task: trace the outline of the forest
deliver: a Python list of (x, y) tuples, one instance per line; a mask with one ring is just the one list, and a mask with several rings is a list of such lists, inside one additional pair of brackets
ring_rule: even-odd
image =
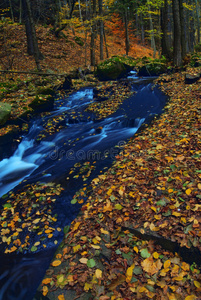
[(124, 300), (146, 299), (165, 300), (188, 300), (201, 299), (201, 157), (201, 42), (200, 38), (201, 0), (11, 0), (1, 0), (0, 7), (0, 300)]

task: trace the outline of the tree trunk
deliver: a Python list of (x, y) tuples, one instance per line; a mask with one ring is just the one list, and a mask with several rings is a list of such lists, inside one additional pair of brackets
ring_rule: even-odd
[(33, 55), (34, 55), (35, 60), (38, 71), (41, 71), (40, 63), (39, 60), (43, 58), (43, 56), (40, 52), (38, 46), (37, 38), (36, 35), (35, 26), (32, 15), (31, 6), (30, 0), (22, 0), (22, 4), (24, 12), (25, 21), (27, 40), (27, 46), (28, 54)]
[(197, 0), (195, 0), (196, 6), (196, 12), (197, 26), (197, 42), (200, 43), (200, 16), (199, 5)]
[(181, 45), (181, 30), (180, 21), (179, 4), (179, 0), (172, 0), (173, 17), (174, 29), (173, 49), (173, 61), (175, 66), (181, 66), (182, 62)]
[(129, 37), (128, 24), (128, 10), (126, 7), (125, 12), (124, 19), (125, 23), (124, 21), (125, 25), (125, 41), (126, 51), (126, 55), (128, 55), (130, 47)]
[(91, 41), (90, 50), (91, 62), (91, 66), (94, 66), (95, 68), (95, 32), (96, 26), (95, 22), (96, 10), (96, 0), (93, 0), (92, 17), (91, 35)]
[(98, 0), (99, 6), (100, 23), (100, 60), (103, 60), (103, 47), (104, 31), (104, 25), (102, 17), (103, 17), (103, 0)]
[(182, 60), (186, 55), (186, 51), (187, 53), (186, 47), (187, 49), (186, 44), (185, 31), (185, 27), (184, 14), (183, 1), (181, 0), (179, 0), (179, 10), (180, 16), (181, 32), (181, 46)]
[(151, 37), (151, 48), (152, 48), (154, 52), (153, 56), (155, 59), (156, 53), (156, 45), (155, 41), (154, 30), (152, 18), (150, 11), (150, 7), (148, 4), (149, 16), (150, 25)]
[(168, 0), (165, 0), (164, 3), (164, 7), (162, 7), (161, 12), (161, 21), (162, 39), (161, 38), (162, 55), (164, 55), (167, 59), (171, 59), (170, 46), (169, 38), (168, 25), (169, 20), (168, 17)]
[(106, 51), (106, 57), (109, 58), (109, 54), (106, 40), (106, 36), (105, 31), (103, 26), (104, 39)]
[(11, 18), (14, 23), (14, 18), (13, 11), (12, 4), (11, 0), (9, 0), (10, 9), (11, 13)]

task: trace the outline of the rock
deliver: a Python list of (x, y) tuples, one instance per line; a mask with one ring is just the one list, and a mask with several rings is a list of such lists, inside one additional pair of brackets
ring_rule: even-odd
[(99, 80), (104, 80), (102, 81), (111, 80), (115, 80), (121, 77), (122, 76), (126, 73), (126, 69), (123, 63), (119, 61), (112, 61), (114, 62), (109, 62), (98, 66), (96, 74)]
[(143, 66), (139, 69), (138, 74), (141, 77), (153, 76), (157, 76), (166, 72), (167, 72), (167, 69), (165, 65), (160, 63), (150, 63), (148, 64)]
[(185, 83), (188, 84), (192, 84), (199, 80), (201, 76), (201, 74), (192, 75), (190, 74), (186, 74), (185, 77)]
[(33, 101), (29, 104), (29, 108), (30, 107), (36, 112), (49, 111), (53, 109), (54, 103), (54, 97), (50, 95), (49, 95), (45, 97), (45, 95), (37, 95)]
[(61, 87), (61, 89), (68, 90), (72, 87), (72, 78), (70, 76), (66, 76), (64, 82)]
[(45, 87), (41, 87), (37, 89), (37, 95), (50, 95), (55, 96), (56, 92), (51, 88)]
[(7, 103), (0, 102), (0, 125), (2, 125), (6, 123), (6, 122), (10, 116), (11, 112), (11, 106)]

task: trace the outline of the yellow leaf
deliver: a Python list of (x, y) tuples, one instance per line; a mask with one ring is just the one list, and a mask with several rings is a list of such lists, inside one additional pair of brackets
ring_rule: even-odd
[(78, 251), (81, 247), (79, 244), (73, 247), (73, 249), (74, 253)]
[(39, 246), (40, 244), (40, 242), (39, 241), (35, 243), (34, 246)]
[(186, 218), (182, 217), (181, 217), (181, 223), (182, 221), (185, 225), (186, 221), (187, 223)]
[(159, 258), (159, 253), (155, 252), (154, 251), (153, 256), (156, 260), (157, 259)]
[(93, 244), (97, 244), (100, 243), (101, 239), (100, 237), (96, 236), (96, 237), (92, 239)]
[(91, 247), (95, 249), (100, 249), (100, 246), (99, 245), (95, 245), (91, 244)]
[(171, 214), (177, 217), (181, 216), (181, 213), (175, 211)]
[(58, 300), (65, 300), (64, 294), (58, 296)]
[(88, 259), (83, 257), (83, 259), (82, 257), (79, 261), (83, 264), (87, 264)]
[(188, 195), (190, 195), (192, 190), (190, 189), (188, 189), (184, 192)]
[(98, 184), (99, 180), (99, 178), (95, 178), (91, 181), (94, 182), (96, 184)]
[(105, 234), (109, 234), (109, 232), (108, 231), (103, 229), (102, 227), (101, 229), (101, 233)]
[(46, 229), (45, 232), (47, 234), (52, 233), (52, 229)]
[(37, 224), (41, 219), (42, 218), (38, 218), (34, 220), (33, 219), (32, 223)]
[(142, 293), (148, 290), (144, 287), (141, 287), (139, 290), (140, 293)]
[(89, 291), (90, 288), (91, 290), (93, 286), (91, 285), (93, 284), (85, 283), (84, 288), (85, 291)]
[(133, 273), (133, 270), (135, 266), (135, 264), (133, 264), (127, 269), (126, 274), (126, 281), (129, 282), (131, 281)]
[(113, 208), (110, 201), (108, 200), (107, 199), (106, 204), (103, 208), (103, 212), (112, 211), (113, 209)]
[(164, 269), (170, 268), (168, 267), (171, 265), (171, 261), (170, 260), (166, 260), (164, 263)]
[(198, 183), (198, 189), (201, 190), (201, 183)]
[(96, 269), (95, 274), (97, 279), (98, 277), (98, 279), (102, 278), (102, 271), (100, 269)]
[(52, 278), (46, 278), (42, 281), (42, 285), (46, 285), (50, 283), (52, 280)]
[(157, 151), (158, 150), (159, 150), (163, 149), (163, 145), (159, 144), (156, 146)]
[(169, 188), (168, 193), (171, 193), (175, 190), (171, 189), (170, 189)]
[(43, 293), (42, 291), (44, 297), (45, 296), (46, 296), (48, 292), (48, 287), (47, 286), (43, 286)]
[(133, 249), (137, 254), (139, 251), (137, 247), (135, 245)]
[(185, 300), (194, 300), (198, 298), (194, 295), (190, 295), (186, 297), (185, 296)]
[(107, 191), (107, 195), (109, 195), (110, 196), (113, 190), (111, 188)]
[(74, 226), (73, 227), (73, 231), (76, 231), (81, 223), (82, 222), (76, 222)]
[(196, 281), (194, 281), (194, 285), (198, 288), (200, 288), (201, 285), (200, 282)]
[(156, 207), (152, 206), (151, 205), (151, 209), (155, 212), (157, 212), (157, 211)]
[(181, 268), (183, 269), (181, 270), (188, 271), (189, 271), (190, 267), (188, 266), (190, 265), (184, 262), (182, 262)]
[(52, 266), (55, 267), (60, 265), (61, 263), (61, 261), (60, 260), (56, 260), (52, 262)]

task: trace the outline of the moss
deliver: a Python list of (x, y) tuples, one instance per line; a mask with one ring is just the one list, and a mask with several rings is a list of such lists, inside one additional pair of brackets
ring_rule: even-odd
[(96, 75), (100, 80), (115, 80), (123, 76), (124, 75), (135, 66), (136, 63), (134, 59), (130, 57), (124, 56), (122, 57), (118, 56), (114, 56), (109, 59), (107, 59), (99, 64), (97, 68)]

